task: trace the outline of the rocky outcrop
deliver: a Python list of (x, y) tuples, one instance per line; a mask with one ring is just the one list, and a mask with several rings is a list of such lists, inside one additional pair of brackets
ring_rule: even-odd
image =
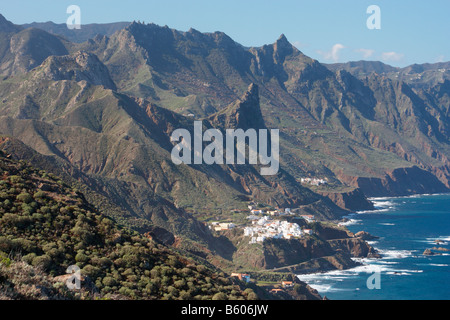
[(369, 200), (368, 200), (360, 188), (355, 188), (354, 190), (347, 192), (317, 192), (320, 194), (327, 197), (337, 205), (342, 208), (353, 211), (371, 210), (375, 209), (373, 203)]
[(431, 249), (431, 250), (445, 252), (450, 252), (450, 249), (441, 247), (434, 247), (432, 248)]
[(405, 168), (399, 168), (389, 172), (383, 177), (351, 177), (342, 175), (338, 178), (344, 182), (361, 189), (364, 193), (366, 195), (370, 197), (393, 196), (402, 196), (414, 194), (435, 193), (442, 193), (450, 191), (436, 176), (431, 173), (416, 166)]
[(278, 272), (292, 272), (298, 274), (317, 273), (321, 272), (325, 272), (335, 270), (343, 270), (352, 268), (362, 265), (359, 263), (354, 261), (348, 253), (343, 252), (339, 252), (331, 256), (327, 256), (313, 259), (294, 265), (279, 268), (272, 270)]
[(441, 253), (436, 253), (434, 252), (430, 249), (425, 249), (423, 253), (423, 255), (430, 256), (436, 255)]
[(225, 129), (231, 129), (240, 128), (245, 130), (252, 129), (258, 130), (266, 128), (260, 107), (259, 92), (258, 86), (252, 83), (242, 97), (217, 113), (209, 117), (209, 121), (215, 126)]
[(327, 242), (313, 239), (286, 240), (280, 239), (269, 239), (264, 242), (264, 257), (265, 269), (270, 269), (297, 264), (316, 258), (333, 255), (334, 252)]
[(359, 238), (366, 241), (378, 239), (379, 237), (371, 235), (371, 234), (365, 231), (358, 231), (354, 236), (354, 237)]
[(315, 232), (315, 234), (322, 239), (326, 240), (343, 239), (352, 238), (353, 236), (354, 235), (345, 228), (340, 228), (336, 226), (330, 225), (321, 224), (317, 224), (314, 226)]
[(350, 253), (354, 257), (360, 258), (364, 257), (371, 258), (381, 258), (380, 254), (372, 247), (366, 243), (367, 242), (360, 238), (350, 238), (348, 239), (341, 239), (329, 240), (328, 242), (334, 250), (343, 250)]
[(58, 56), (52, 56), (48, 58), (36, 72), (35, 77), (37, 77), (41, 80), (43, 79), (57, 81), (66, 80), (85, 81), (93, 85), (101, 85), (108, 89), (116, 90), (116, 86), (111, 78), (107, 67), (100, 61), (96, 55), (82, 51), (79, 51), (72, 55)]

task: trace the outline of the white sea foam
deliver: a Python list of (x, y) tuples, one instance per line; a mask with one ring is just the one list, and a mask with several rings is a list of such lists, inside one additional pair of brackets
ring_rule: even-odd
[(392, 272), (388, 272), (385, 274), (394, 275), (411, 275), (411, 273), (405, 272), (400, 272), (396, 271), (394, 272), (390, 271)]
[(347, 226), (360, 224), (361, 220), (354, 219), (350, 219), (347, 221), (338, 223), (338, 225), (343, 226)]
[(386, 261), (392, 259), (396, 259), (409, 257), (413, 255), (413, 251), (403, 250), (392, 250), (379, 250), (383, 257), (382, 259), (362, 258), (351, 258), (355, 261), (364, 264), (354, 268), (343, 270), (335, 270), (324, 273), (306, 274), (298, 275), (299, 279), (307, 283), (312, 287), (321, 293), (334, 292), (347, 290), (350, 291), (355, 289), (342, 289), (333, 287), (339, 283), (355, 276), (367, 274), (368, 276), (376, 272), (388, 275), (408, 276), (416, 273), (420, 273), (424, 270), (397, 269), (393, 266), (400, 262), (394, 261)]
[(389, 260), (392, 259), (401, 259), (413, 256), (415, 251), (405, 250), (385, 249), (378, 249), (379, 253), (382, 255), (383, 259)]
[[(450, 240), (450, 236), (439, 236), (441, 237), (433, 238), (429, 238), (416, 240), (417, 242), (421, 242), (429, 244), (437, 245), (441, 246), (445, 246), (449, 244)], [(438, 241), (438, 242), (435, 241), (439, 240)]]
[(395, 203), (393, 203), (393, 202), (386, 200), (390, 198), (374, 198), (370, 199), (373, 203), (375, 210), (367, 210), (359, 211), (355, 212), (358, 214), (373, 213), (378, 213), (383, 212), (390, 211), (395, 209)]
[(395, 226), (395, 224), (393, 223), (379, 223), (380, 225), (391, 226)]
[[(372, 260), (372, 264), (367, 264), (350, 269), (344, 270), (336, 270), (324, 273), (320, 273), (300, 275), (297, 276), (300, 280), (305, 282), (322, 294), (332, 292), (357, 290), (357, 288), (353, 289), (336, 288), (335, 286), (339, 286), (339, 283), (359, 275), (367, 275), (368, 276), (376, 272), (387, 275), (402, 276), (409, 276), (415, 273), (420, 273), (424, 270), (416, 270), (396, 269), (391, 267), (390, 264), (396, 264), (388, 261)], [(353, 259), (362, 262), (366, 262), (371, 259)]]

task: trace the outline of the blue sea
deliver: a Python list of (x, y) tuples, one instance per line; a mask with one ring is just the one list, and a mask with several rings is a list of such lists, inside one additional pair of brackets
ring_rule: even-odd
[[(347, 228), (354, 233), (363, 230), (380, 238), (369, 242), (382, 255), (382, 259), (354, 259), (365, 264), (357, 268), (341, 271), (335, 271), (321, 274), (299, 275), (300, 280), (304, 281), (317, 290), (321, 295), (333, 300), (450, 300), (450, 252), (442, 252), (442, 255), (426, 256), (422, 254), (426, 248), (439, 247), (450, 248), (450, 194), (441, 194), (437, 195), (421, 195), (407, 197), (385, 198), (372, 198), (377, 210), (360, 212), (350, 215)], [(367, 284), (369, 276), (371, 284), (380, 284), (374, 288), (369, 289)], [(435, 243), (435, 239), (442, 241), (439, 245)]]

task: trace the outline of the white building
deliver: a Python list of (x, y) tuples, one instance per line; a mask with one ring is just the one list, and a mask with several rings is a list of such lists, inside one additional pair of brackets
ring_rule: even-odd
[(308, 184), (316, 186), (327, 184), (328, 184), (328, 182), (327, 178), (323, 179), (315, 178), (301, 178), (301, 183)]
[(218, 223), (220, 224), (216, 224), (214, 228), (215, 231), (220, 231), (229, 230), (234, 228), (237, 226), (233, 223)]
[(285, 221), (273, 220), (268, 217), (264, 217), (254, 222), (253, 226), (244, 228), (244, 235), (252, 237), (250, 243), (263, 242), (266, 238), (283, 239), (288, 239), (302, 237), (303, 233), (298, 224)]

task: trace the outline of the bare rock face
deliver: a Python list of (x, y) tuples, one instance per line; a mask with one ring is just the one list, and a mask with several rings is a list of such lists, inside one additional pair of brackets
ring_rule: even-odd
[(37, 77), (55, 81), (66, 80), (85, 81), (93, 85), (103, 85), (106, 89), (116, 90), (116, 86), (111, 78), (108, 70), (104, 64), (98, 59), (96, 55), (82, 51), (79, 51), (72, 55), (58, 56), (51, 56), (42, 64), (41, 69), (36, 75)]
[(337, 205), (342, 208), (354, 211), (367, 210), (374, 210), (374, 206), (372, 202), (368, 200), (360, 188), (355, 188), (354, 190), (347, 192), (317, 192), (320, 194), (327, 197)]
[(374, 236), (369, 233), (365, 231), (359, 231), (361, 232), (357, 232), (355, 235), (356, 238), (361, 238), (363, 240), (372, 240), (380, 238), (379, 237)]
[(242, 97), (224, 109), (217, 113), (212, 115), (209, 119), (212, 124), (224, 128), (240, 128), (245, 130), (250, 129), (261, 129), (265, 128), (264, 120), (260, 109), (259, 90), (257, 85), (252, 83)]
[(381, 257), (377, 251), (366, 242), (360, 238), (351, 238), (347, 239), (337, 239), (328, 241), (332, 248), (336, 250), (338, 249), (342, 249), (350, 253), (354, 257), (380, 258)]

